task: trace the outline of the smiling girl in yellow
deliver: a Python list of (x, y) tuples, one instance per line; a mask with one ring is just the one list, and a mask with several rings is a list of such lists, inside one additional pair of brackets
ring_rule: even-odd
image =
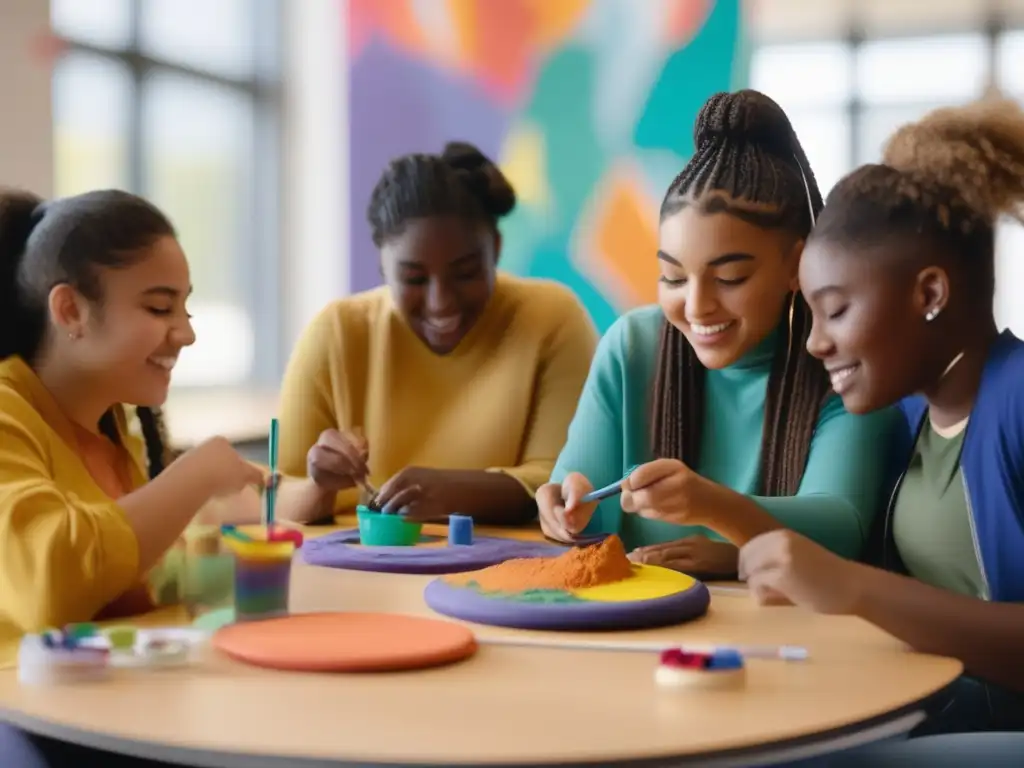
[[(191, 289), (188, 265), (167, 218), (143, 199), (121, 192), (103, 191), (45, 203), (26, 193), (0, 193), (0, 667), (13, 662), (20, 635), (72, 622), (137, 613), (155, 606), (147, 579), (199, 509), (212, 498), (243, 493), (241, 506), (257, 510), (258, 495), (246, 486), (264, 484), (262, 471), (243, 460), (223, 438), (213, 438), (169, 464), (155, 408), (165, 401), (177, 354), (195, 340), (185, 304)], [(129, 433), (126, 404), (134, 405), (145, 441)]]
[(516, 195), (499, 168), (472, 146), (452, 143), (440, 155), (414, 154), (395, 159), (386, 167), (369, 201), (368, 218), (380, 256), (384, 286), (333, 302), (314, 319), (296, 346), (281, 389), (280, 471), (309, 479), (285, 485), (281, 500), (289, 515), (303, 521), (353, 509), (365, 481), (380, 486), (376, 501), (384, 508), (422, 521), (460, 512), (491, 523), (523, 522), (536, 516), (534, 492), (549, 477), (584, 382), (598, 336), (584, 308), (568, 288), (550, 281), (516, 277), (498, 270), (502, 241), (497, 221), (515, 207)]

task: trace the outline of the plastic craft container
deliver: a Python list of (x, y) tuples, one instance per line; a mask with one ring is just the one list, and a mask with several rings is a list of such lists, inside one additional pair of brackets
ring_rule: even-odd
[(107, 679), (110, 675), (109, 654), (106, 650), (77, 645), (70, 647), (45, 643), (43, 635), (26, 635), (21, 638), (18, 656), (18, 681), (27, 685), (41, 685), (65, 683), (93, 682)]
[(208, 525), (193, 525), (184, 533), (185, 545), (184, 570), (182, 577), (182, 599), (190, 618), (196, 619), (209, 613), (233, 607), (234, 601), (234, 582), (235, 556), (221, 538), (220, 526)]
[(292, 561), (295, 550), (301, 543), (301, 535), (296, 539), (267, 540), (267, 530), (261, 526), (240, 526), (237, 530), (251, 540), (243, 540), (226, 534), (223, 538), (223, 544), (234, 554), (234, 605), (236, 622), (271, 618), (287, 614)]
[(420, 540), (422, 528), (422, 524), (407, 521), (402, 516), (395, 514), (386, 514), (371, 510), (364, 506), (357, 506), (357, 515), (360, 543), (365, 546), (412, 546)]

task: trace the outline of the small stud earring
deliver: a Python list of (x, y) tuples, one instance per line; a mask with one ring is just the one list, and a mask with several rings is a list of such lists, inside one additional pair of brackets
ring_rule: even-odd
[(925, 318), (926, 322), (931, 322), (938, 316), (940, 312), (940, 308), (933, 308), (926, 313)]

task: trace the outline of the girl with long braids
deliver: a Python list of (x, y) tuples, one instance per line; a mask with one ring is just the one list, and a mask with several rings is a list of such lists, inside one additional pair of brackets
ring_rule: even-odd
[[(537, 493), (543, 530), (552, 538), (569, 542), (582, 534), (618, 532), (636, 560), (719, 577), (736, 572), (737, 547), (764, 530), (794, 528), (843, 556), (858, 556), (879, 504), (883, 479), (878, 450), (895, 418), (890, 411), (863, 418), (848, 414), (830, 390), (828, 375), (805, 348), (811, 315), (797, 285), (799, 257), (823, 201), (802, 148), (782, 108), (762, 93), (747, 90), (713, 95), (703, 107), (694, 126), (695, 154), (669, 187), (660, 211), (658, 304), (626, 313), (603, 337), (551, 483)], [(587, 492), (625, 476), (622, 494), (597, 504), (579, 502)]]

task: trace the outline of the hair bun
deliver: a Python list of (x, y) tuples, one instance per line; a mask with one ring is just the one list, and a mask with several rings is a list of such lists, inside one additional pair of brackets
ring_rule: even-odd
[(441, 156), (445, 163), (464, 176), (468, 185), (481, 202), (486, 212), (497, 218), (510, 213), (516, 205), (516, 194), (508, 180), (497, 166), (474, 145), (464, 142), (449, 142), (445, 146)]
[(986, 97), (964, 106), (938, 108), (918, 120), (899, 127), (887, 141), (883, 153), (883, 163), (908, 175), (917, 183), (954, 190), (965, 203), (979, 213), (993, 220), (1001, 214), (1008, 214), (1024, 220), (1024, 111), (1012, 98)]
[(729, 141), (753, 145), (778, 156), (791, 157), (794, 152), (794, 134), (792, 126), (785, 112), (774, 100), (755, 90), (746, 89), (734, 93), (722, 92), (713, 95), (704, 103), (694, 124), (694, 143), (697, 150), (716, 141)]

